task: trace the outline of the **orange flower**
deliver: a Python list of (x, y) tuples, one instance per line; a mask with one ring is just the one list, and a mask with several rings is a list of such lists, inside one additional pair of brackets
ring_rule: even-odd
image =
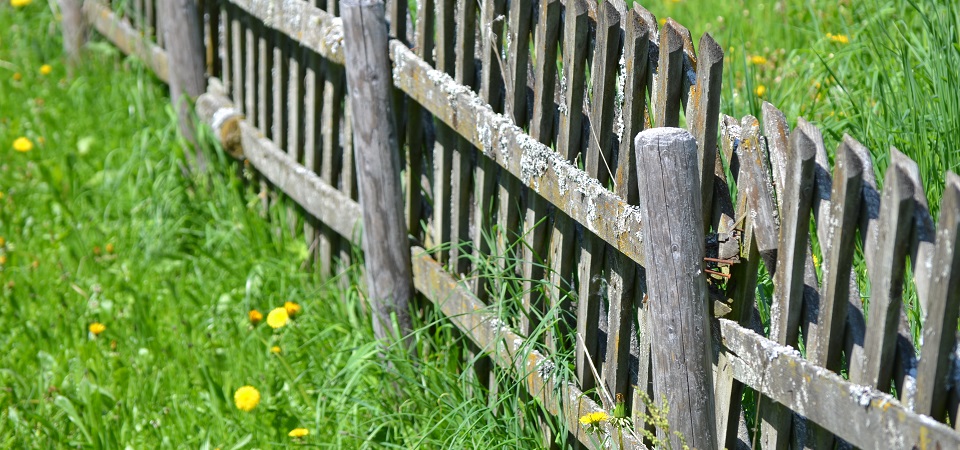
[(289, 316), (293, 317), (299, 313), (302, 309), (300, 305), (294, 302), (288, 301), (284, 303), (284, 308)]
[(263, 315), (259, 311), (254, 309), (254, 310), (249, 311), (248, 316), (251, 323), (254, 326), (258, 325), (263, 319)]

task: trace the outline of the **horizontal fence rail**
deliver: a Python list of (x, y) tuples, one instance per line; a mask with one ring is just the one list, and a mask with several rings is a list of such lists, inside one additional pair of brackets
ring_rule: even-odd
[[(957, 319), (960, 308), (960, 178), (950, 172), (936, 223), (931, 216), (916, 163), (893, 149), (882, 183), (877, 182), (869, 150), (847, 135), (830, 161), (819, 129), (800, 118), (794, 130), (776, 107), (764, 102), (761, 117), (733, 118), (719, 113), (723, 49), (707, 34), (696, 45), (685, 27), (669, 19), (661, 26), (648, 10), (613, 0), (598, 4), (583, 0), (484, 0), (479, 3), (450, 0), (422, 0), (412, 15), (401, 0), (388, 3), (387, 14), (393, 38), (389, 44), (403, 169), (415, 288), (453, 321), (497, 367), (512, 373), (586, 444), (594, 443), (578, 419), (589, 412), (612, 411), (614, 394), (625, 398), (634, 432), (623, 433), (625, 448), (644, 448), (646, 398), (660, 399), (663, 361), (671, 361), (664, 336), (650, 336), (663, 314), (652, 314), (647, 284), (660, 269), (643, 250), (652, 228), (642, 222), (640, 181), (647, 169), (633, 138), (647, 128), (684, 126), (696, 143), (696, 187), (706, 258), (695, 276), (708, 281), (709, 349), (717, 448), (756, 443), (766, 448), (793, 446), (830, 447), (842, 441), (861, 448), (960, 448), (960, 434), (945, 423), (958, 423)], [(195, 108), (229, 153), (250, 163), (267, 182), (286, 194), (306, 211), (306, 237), (322, 271), (330, 272), (336, 258), (346, 259), (362, 233), (350, 116), (346, 93), (342, 26), (335, 1), (204, 0), (197, 5), (203, 13), (209, 84)], [(99, 1), (87, 0), (84, 7), (91, 24), (125, 53), (136, 55), (162, 80), (168, 80), (168, 62), (152, 1), (133, 0), (119, 13)], [(503, 279), (518, 279), (518, 317), (504, 317), (491, 302), (509, 284)], [(921, 343), (914, 343), (903, 296), (913, 286), (922, 316)], [(768, 307), (756, 293), (762, 265), (772, 281), (768, 332), (764, 332), (757, 307)], [(741, 398), (747, 388), (758, 394), (756, 428), (748, 436)], [(544, 356), (559, 350), (574, 350), (573, 380), (559, 379), (561, 362)], [(478, 379), (494, 379), (479, 359), (475, 368)], [(619, 429), (607, 421), (606, 438), (617, 443)], [(853, 269), (859, 263), (867, 269), (864, 283)]]

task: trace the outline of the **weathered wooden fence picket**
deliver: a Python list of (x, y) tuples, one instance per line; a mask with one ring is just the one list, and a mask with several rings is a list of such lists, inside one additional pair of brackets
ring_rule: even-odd
[[(960, 177), (950, 172), (936, 225), (929, 211), (917, 165), (894, 148), (882, 184), (877, 182), (869, 150), (845, 136), (831, 164), (819, 130), (801, 118), (791, 131), (782, 112), (765, 102), (762, 117), (733, 118), (719, 113), (723, 49), (706, 34), (695, 48), (690, 32), (670, 18), (662, 25), (638, 3), (629, 8), (622, 1), (558, 0), (420, 0), (412, 13), (404, 0), (390, 0), (387, 7), (395, 104), (415, 288), (451, 319), (500, 370), (510, 371), (585, 443), (592, 442), (577, 419), (615, 406), (604, 392), (625, 397), (633, 430), (645, 428), (646, 397), (671, 400), (671, 425), (696, 447), (829, 448), (842, 441), (860, 448), (959, 448), (960, 400), (957, 329), (960, 306)], [(358, 201), (351, 115), (345, 83), (343, 29), (334, 0), (200, 0), (209, 81), (195, 108), (230, 153), (249, 162), (262, 176), (304, 209), (308, 239), (324, 274), (360, 239), (361, 206)], [(117, 11), (97, 0), (85, 0), (88, 21), (126, 53), (139, 55), (161, 80), (168, 80), (168, 54), (152, 0), (117, 1)], [(519, 316), (503, 316), (491, 303), (506, 289), (504, 279), (520, 279)], [(914, 343), (903, 300), (905, 283), (916, 289), (922, 324), (921, 342)], [(761, 325), (757, 284), (762, 267), (774, 282), (768, 331)], [(544, 353), (575, 349), (575, 379), (565, 380)], [(746, 417), (740, 404), (747, 387), (757, 393), (756, 417)], [(870, 281), (861, 285), (852, 266), (862, 258)], [(626, 432), (623, 447), (648, 446), (636, 433)], [(670, 377), (705, 376), (682, 389)], [(482, 359), (475, 365), (480, 380), (494, 379)], [(687, 131), (645, 132), (649, 127), (682, 127)], [(613, 423), (604, 423), (609, 439), (619, 439)]]

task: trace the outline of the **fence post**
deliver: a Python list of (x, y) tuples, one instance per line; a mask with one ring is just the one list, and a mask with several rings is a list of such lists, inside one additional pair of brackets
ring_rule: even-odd
[[(659, 343), (652, 345), (655, 405), (665, 399), (670, 408), (667, 418), (671, 431), (680, 432), (689, 448), (716, 449), (714, 394), (712, 383), (711, 330), (709, 321), (707, 289), (703, 271), (704, 245), (701, 197), (698, 169), (697, 143), (688, 131), (677, 128), (654, 128), (639, 133), (635, 140), (644, 254), (647, 262), (646, 266), (650, 331)], [(673, 448), (681, 448), (681, 440), (675, 435), (668, 436), (658, 429), (658, 438), (667, 440)]]
[(391, 100), (392, 74), (388, 50), (388, 31), (383, 0), (341, 0), (341, 15), (343, 22), (345, 61), (349, 99), (351, 103), (359, 194), (363, 217), (363, 245), (367, 283), (373, 310), (373, 323), (376, 336), (382, 340), (390, 340), (393, 330), (391, 315), (395, 314), (401, 336), (408, 336), (411, 329), (411, 321), (408, 307), (412, 290), (411, 257), (404, 212), (404, 204), (400, 182), (400, 165), (395, 121)]
[(73, 68), (80, 61), (80, 48), (85, 44), (87, 33), (87, 24), (82, 10), (83, 4), (83, 0), (58, 0), (62, 19), (61, 24), (63, 35), (63, 45), (69, 64), (69, 69), (72, 75)]
[(196, 147), (197, 168), (202, 169), (205, 165), (197, 144), (191, 105), (187, 98), (193, 100), (206, 91), (205, 71), (205, 54), (201, 24), (195, 0), (165, 0), (158, 3), (162, 29), (165, 43), (164, 47), (168, 53), (169, 82), (172, 101), (177, 111), (180, 128), (186, 139)]

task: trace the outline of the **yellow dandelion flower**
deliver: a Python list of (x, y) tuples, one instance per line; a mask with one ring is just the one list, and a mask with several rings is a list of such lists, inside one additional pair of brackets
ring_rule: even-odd
[(278, 346), (275, 346), (271, 347), (270, 351), (275, 354), (280, 354), (282, 351), (280, 347)]
[(268, 325), (272, 328), (277, 329), (282, 327), (286, 325), (289, 321), (289, 315), (286, 309), (282, 307), (280, 307), (272, 310), (268, 315), (266, 320)]
[(293, 317), (299, 313), (302, 309), (300, 305), (294, 302), (288, 301), (284, 303), (284, 308), (289, 316)]
[(243, 411), (248, 412), (254, 409), (259, 404), (261, 397), (260, 392), (255, 388), (249, 385), (238, 388), (234, 395), (234, 401), (237, 408)]
[[(5, 238), (1, 236), (0, 237), (0, 247), (6, 246), (5, 245)], [(2, 194), (0, 194), (0, 198), (2, 198)]]
[(755, 55), (750, 57), (750, 63), (754, 65), (763, 65), (767, 63), (769, 61), (763, 56), (759, 55)]
[(28, 138), (24, 137), (18, 137), (13, 143), (13, 149), (18, 152), (24, 153), (28, 152), (32, 150), (34, 146), (32, 142)]
[(39, 72), (43, 75), (47, 75), (51, 73), (52, 72), (52, 68), (49, 64), (44, 64), (39, 68)]
[(660, 25), (660, 26), (664, 26), (666, 24), (667, 20), (666, 18), (662, 18), (658, 21)]
[(763, 85), (758, 85), (755, 89), (755, 94), (759, 97), (763, 97), (766, 92), (767, 92), (767, 88)]
[(849, 36), (842, 34), (837, 34), (827, 33), (826, 36), (829, 40), (835, 43), (844, 44), (849, 44)]
[(104, 324), (97, 322), (89, 324), (88, 328), (89, 332), (95, 336), (98, 336), (106, 330), (106, 326)]
[(288, 433), (288, 436), (295, 438), (301, 438), (306, 436), (309, 434), (309, 430), (304, 428), (295, 428)]
[(114, 246), (112, 243), (108, 243), (107, 245), (106, 243), (105, 249), (107, 253), (113, 253), (115, 249), (114, 250)]
[(11, 6), (16, 8), (20, 8), (24, 7), (28, 5), (33, 1), (31, 0), (10, 0), (10, 4)]
[(6, 255), (0, 255), (0, 266), (5, 265), (7, 261), (7, 259)]
[(19, 72), (15, 72), (12, 77), (13, 80), (16, 81), (21, 81), (22, 79), (22, 74)]
[(252, 325), (255, 326), (259, 324), (263, 319), (263, 315), (257, 310), (251, 310), (248, 314), (249, 319)]
[(33, 269), (37, 269), (39, 266), (39, 261), (37, 260), (33, 260), (31, 264), (31, 266)]
[(607, 421), (609, 419), (609, 415), (602, 411), (590, 413), (580, 417), (579, 421), (584, 426), (597, 424), (603, 421)]

